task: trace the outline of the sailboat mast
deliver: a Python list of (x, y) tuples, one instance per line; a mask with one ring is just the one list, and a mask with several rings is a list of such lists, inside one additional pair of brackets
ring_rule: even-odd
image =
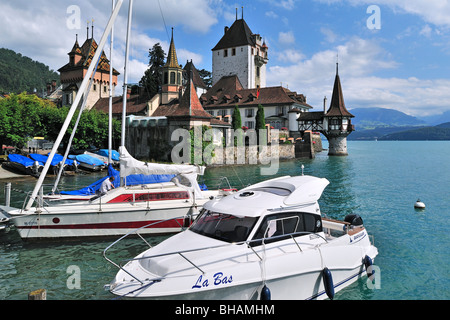
[[(112, 26), (110, 36), (110, 63), (109, 86), (109, 109), (108, 116), (109, 114), (108, 121), (108, 164), (111, 165), (112, 163), (112, 98), (113, 92), (112, 94), (113, 82), (113, 71), (112, 62), (113, 46), (114, 30), (114, 26)], [(115, 4), (115, 0), (112, 0), (112, 12), (114, 12)]]
[[(48, 159), (45, 164), (33, 191), (27, 204), (25, 210), (29, 210), (33, 204), (42, 185), (49, 168), (52, 160), (64, 136), (83, 95), (88, 85), (90, 75), (92, 75), (95, 67), (94, 63), (91, 63), (82, 82), (65, 120), (58, 136), (53, 146)], [(102, 52), (108, 36), (120, 10), (123, 0), (118, 0), (117, 4), (108, 22), (100, 41), (92, 61), (98, 61), (99, 57)]]
[(129, 49), (129, 40), (131, 31), (131, 27), (132, 11), (133, 0), (130, 0), (129, 3), (128, 21), (127, 25), (126, 46), (125, 56), (124, 73), (123, 96), (123, 100), (122, 121), (121, 144), (121, 146), (125, 147), (125, 129), (126, 113), (127, 95), (128, 83), (127, 85), (128, 79), (128, 71)]
[[(130, 0), (129, 3), (128, 20), (127, 25), (126, 46), (125, 57), (124, 72), (123, 95), (122, 123), (121, 132), (121, 149), (125, 148), (125, 141), (126, 119), (126, 111), (128, 84), (127, 85), (128, 79), (128, 71), (129, 49), (129, 43), (131, 30), (132, 12), (133, 0)], [(125, 178), (122, 174), (122, 170), (121, 170), (120, 182), (120, 186), (125, 186)]]

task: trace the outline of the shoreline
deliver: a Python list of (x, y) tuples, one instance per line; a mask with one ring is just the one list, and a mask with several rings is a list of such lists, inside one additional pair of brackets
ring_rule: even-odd
[(14, 178), (19, 178), (26, 177), (29, 176), (25, 174), (21, 174), (17, 173), (7, 170), (0, 166), (0, 181), (2, 180)]

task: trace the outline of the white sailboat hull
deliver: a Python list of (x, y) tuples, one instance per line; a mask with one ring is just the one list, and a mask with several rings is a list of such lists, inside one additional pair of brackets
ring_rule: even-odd
[[(195, 214), (209, 198), (195, 200), (195, 206), (191, 198), (186, 199), (154, 200), (153, 197), (159, 197), (163, 194), (181, 192), (172, 188), (158, 189), (139, 193), (138, 187), (132, 193), (123, 193), (121, 189), (112, 190), (102, 201), (90, 202), (86, 201), (74, 203), (60, 204), (39, 209), (33, 208), (27, 211), (4, 207), (3, 209), (10, 217), (22, 239), (69, 238), (109, 236), (118, 236), (126, 234), (136, 229), (149, 225), (139, 233), (146, 234), (163, 234), (179, 232), (184, 224), (184, 216)], [(132, 199), (137, 200), (139, 196), (149, 197), (150, 201), (132, 201)], [(207, 195), (215, 196), (219, 193), (214, 191), (206, 191)], [(121, 203), (107, 202), (115, 199), (123, 199)]]

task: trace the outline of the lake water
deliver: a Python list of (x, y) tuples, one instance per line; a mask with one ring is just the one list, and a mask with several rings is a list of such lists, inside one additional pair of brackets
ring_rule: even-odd
[[(243, 186), (277, 176), (301, 174), (301, 165), (304, 164), (304, 173), (329, 179), (330, 184), (325, 190), (320, 202), (322, 212), (331, 218), (344, 218), (347, 214), (356, 213), (361, 216), (379, 251), (375, 264), (379, 269), (378, 288), (369, 288), (364, 277), (337, 294), (335, 299), (354, 300), (393, 299), (450, 299), (449, 242), (450, 226), (449, 220), (450, 208), (450, 142), (348, 141), (349, 157), (328, 157), (325, 150), (314, 159), (301, 159), (280, 162), (276, 176), (261, 176), (259, 166), (240, 166), (208, 168), (204, 178), (209, 188), (216, 188), (221, 176), (226, 176), (232, 185), (239, 188)], [(42, 288), (47, 289), (47, 299), (109, 299), (114, 298), (102, 286), (112, 280), (117, 270), (103, 259), (102, 252), (113, 240), (65, 241), (46, 243), (24, 243), (13, 229), (7, 233), (0, 233), (0, 299), (26, 299), (29, 292)], [(115, 260), (136, 255), (146, 248), (139, 239), (129, 239), (109, 254)], [(84, 186), (100, 178), (101, 173), (63, 178), (64, 186)], [(36, 180), (32, 178), (12, 179), (14, 189), (26, 191), (32, 190)], [(13, 191), (12, 205), (21, 206), (24, 195)], [(413, 206), (418, 197), (427, 205), (425, 211), (416, 211)], [(70, 278), (74, 270), (80, 274), (80, 289)], [(155, 245), (165, 237), (154, 237), (149, 240)], [(4, 204), (4, 195), (0, 190), (0, 203)], [(1, 180), (1, 187), (7, 181)]]

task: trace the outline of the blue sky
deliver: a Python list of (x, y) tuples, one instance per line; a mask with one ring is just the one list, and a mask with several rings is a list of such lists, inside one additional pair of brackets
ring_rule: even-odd
[[(305, 95), (315, 110), (321, 110), (324, 96), (330, 97), (335, 73), (336, 54), (339, 58), (339, 70), (347, 108), (382, 107), (396, 109), (415, 116), (438, 114), (450, 110), (450, 0), (444, 0), (257, 0), (242, 0), (238, 1), (218, 0), (134, 0), (134, 7), (129, 80), (138, 83), (148, 63), (148, 49), (159, 41), (167, 53), (169, 41), (168, 34), (173, 26), (179, 62), (184, 65), (188, 59), (192, 59), (197, 68), (211, 70), (211, 50), (223, 35), (224, 26), (230, 26), (235, 19), (237, 7), (239, 19), (244, 6), (244, 18), (253, 32), (258, 33), (264, 38), (269, 48), (269, 62), (267, 66), (267, 86), (282, 85)], [(48, 65), (55, 70), (66, 63), (77, 32), (81, 43), (86, 39), (86, 21), (94, 19), (94, 37), (99, 40), (109, 15), (112, 0), (99, 0), (92, 3), (88, 0), (52, 1), (0, 0), (0, 46), (12, 49)], [(125, 0), (117, 22), (113, 63), (116, 69), (123, 73), (126, 19), (129, 3)], [(367, 23), (375, 12), (366, 10), (374, 4), (379, 11), (379, 29), (369, 29)], [(75, 12), (68, 10), (72, 5), (79, 8), (79, 26), (67, 24)]]

